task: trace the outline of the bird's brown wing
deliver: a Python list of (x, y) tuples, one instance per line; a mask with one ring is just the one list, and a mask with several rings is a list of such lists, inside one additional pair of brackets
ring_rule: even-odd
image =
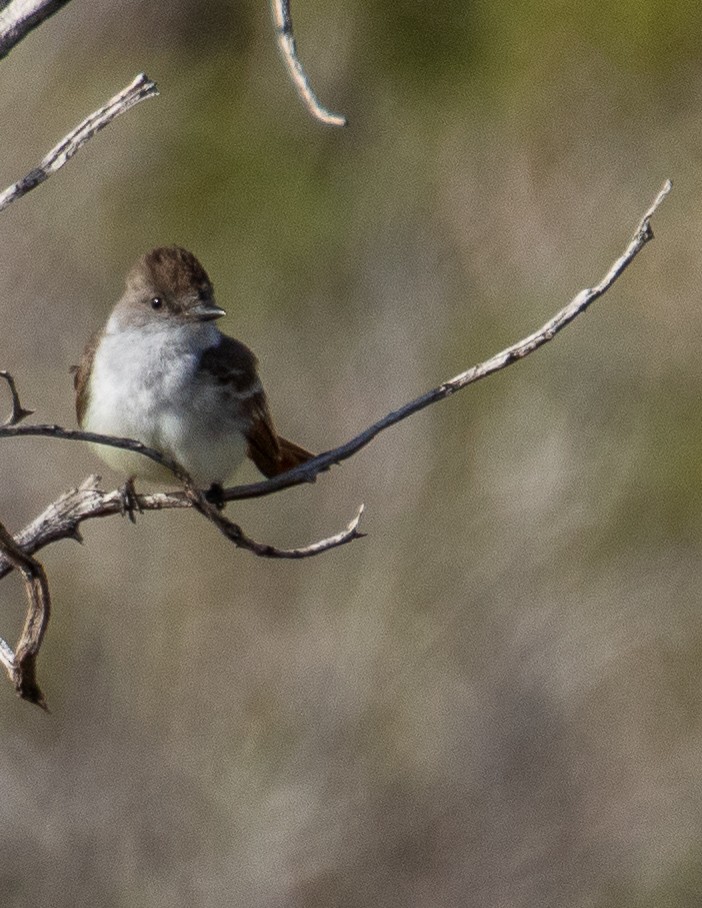
[(69, 371), (73, 376), (74, 387), (76, 394), (76, 412), (78, 423), (82, 427), (84, 416), (88, 406), (89, 398), (89, 384), (88, 380), (91, 372), (96, 350), (100, 340), (101, 332), (96, 332), (90, 339), (84, 351), (79, 364), (70, 367)]
[(280, 460), (281, 450), (279, 438), (274, 427), (264, 392), (261, 390), (252, 396), (249, 400), (248, 414), (249, 419), (247, 428), (245, 433), (247, 442), (247, 454), (262, 473), (269, 478), (281, 470), (276, 468)]
[(269, 410), (265, 393), (261, 386), (257, 371), (257, 362), (253, 353), (242, 343), (224, 335), (219, 344), (206, 350), (201, 361), (201, 367), (211, 372), (215, 380), (231, 389), (232, 397), (236, 399), (242, 416), (243, 428), (247, 443), (247, 454), (261, 472), (267, 477), (272, 477), (312, 458), (313, 454), (278, 435)]
[(274, 427), (264, 392), (262, 391), (252, 399), (251, 422), (246, 434), (248, 455), (264, 476), (273, 477), (311, 459), (314, 455), (305, 449), (278, 435)]

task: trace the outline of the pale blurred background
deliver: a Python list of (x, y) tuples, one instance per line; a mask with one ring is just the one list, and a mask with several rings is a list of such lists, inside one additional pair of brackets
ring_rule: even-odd
[[(398, 426), (317, 484), (227, 509), (256, 538), (294, 546), (338, 530), (365, 501), (367, 539), (312, 561), (274, 564), (235, 550), (194, 513), (155, 514), (87, 523), (83, 548), (67, 540), (44, 552), (55, 608), (39, 667), (52, 715), (16, 700), (8, 684), (0, 686), (0, 902), (3, 906), (451, 908), (669, 908), (702, 903), (702, 681), (700, 417), (702, 126), (702, 5), (654, 0), (590, 4), (296, 0), (293, 9), (300, 51), (321, 100), (350, 117), (348, 131), (324, 129), (303, 110), (279, 60), (267, 3), (76, 0), (15, 48), (0, 68), (0, 186), (27, 173), (72, 126), (145, 69), (162, 92), (110, 126), (59, 174), (0, 216), (0, 367), (12, 370), (37, 420), (75, 425), (69, 367), (114, 304), (131, 261), (153, 245), (178, 242), (200, 256), (228, 313), (223, 326), (256, 350), (280, 431), (316, 450), (339, 444), (384, 413), (535, 329), (618, 257), (666, 176), (676, 188), (653, 222), (656, 237), (614, 289), (545, 350)], [(36, 439), (2, 443), (0, 518), (15, 531), (90, 472), (102, 471), (106, 488), (120, 483), (84, 446)], [(21, 584), (11, 577), (0, 584), (0, 634), (14, 640), (25, 610)]]

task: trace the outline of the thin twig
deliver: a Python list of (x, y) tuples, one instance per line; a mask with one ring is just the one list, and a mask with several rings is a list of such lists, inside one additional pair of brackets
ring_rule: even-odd
[(272, 8), (278, 44), (290, 76), (299, 95), (312, 115), (325, 124), (337, 127), (344, 127), (348, 125), (347, 118), (330, 110), (322, 105), (312, 88), (307, 75), (299, 59), (290, 11), (290, 0), (272, 0)]
[(116, 95), (102, 107), (91, 114), (57, 144), (42, 160), (38, 166), (21, 179), (0, 193), (0, 211), (33, 189), (66, 164), (93, 136), (116, 118), (144, 100), (158, 95), (158, 88), (143, 72), (135, 78), (132, 83)]
[(0, 423), (3, 426), (14, 426), (22, 420), (36, 411), (22, 407), (13, 377), (10, 373), (4, 370), (0, 370), (0, 378), (4, 379), (8, 384), (11, 395), (12, 403), (12, 409), (10, 414), (7, 418), (4, 423)]
[(0, 59), (4, 58), (14, 46), (18, 43), (32, 30), (53, 14), (67, 4), (70, 0), (13, 0), (5, 5), (0, 14)]
[(36, 679), (36, 658), (40, 649), (50, 614), (50, 594), (45, 572), (41, 564), (23, 551), (4, 526), (0, 522), (0, 551), (9, 562), (23, 574), (28, 600), (28, 611), (15, 653), (7, 643), (0, 638), (0, 661), (5, 668), (19, 696), (46, 709), (46, 701)]
[(293, 549), (283, 549), (267, 544), (258, 542), (246, 535), (239, 525), (230, 520), (206, 499), (205, 495), (193, 485), (189, 483), (186, 488), (186, 496), (196, 510), (217, 526), (221, 533), (236, 546), (251, 552), (259, 557), (275, 559), (300, 559), (309, 558), (363, 537), (365, 534), (359, 532), (358, 527), (364, 508), (362, 504), (356, 515), (344, 530), (334, 535), (318, 541), (307, 546)]

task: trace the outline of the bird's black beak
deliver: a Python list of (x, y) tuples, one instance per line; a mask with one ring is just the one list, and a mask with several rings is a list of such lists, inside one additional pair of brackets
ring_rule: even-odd
[(218, 319), (226, 314), (224, 310), (211, 301), (201, 301), (190, 308), (189, 315), (194, 319), (200, 321), (206, 321)]

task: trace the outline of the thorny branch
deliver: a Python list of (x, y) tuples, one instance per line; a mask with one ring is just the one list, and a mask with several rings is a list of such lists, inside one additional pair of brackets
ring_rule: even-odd
[(290, 0), (272, 0), (272, 8), (278, 44), (292, 81), (299, 95), (312, 115), (325, 124), (338, 127), (344, 127), (348, 125), (347, 117), (335, 113), (323, 106), (312, 89), (307, 75), (299, 59), (293, 29), (290, 7)]
[(42, 160), (37, 167), (0, 194), (0, 211), (36, 187), (66, 164), (93, 136), (116, 118), (144, 100), (158, 95), (158, 88), (143, 72), (135, 78), (132, 83), (112, 98), (102, 107), (91, 114), (61, 140)]

